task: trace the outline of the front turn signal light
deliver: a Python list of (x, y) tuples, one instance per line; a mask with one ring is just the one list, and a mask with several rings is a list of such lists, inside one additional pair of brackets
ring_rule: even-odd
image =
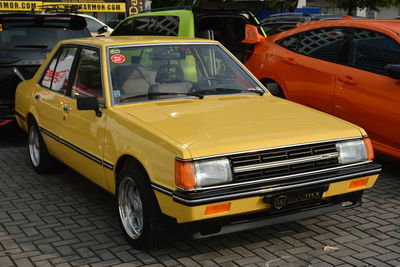
[(367, 159), (369, 160), (373, 160), (374, 158), (374, 153), (371, 140), (369, 139), (371, 138), (366, 137), (364, 138), (363, 139), (365, 146), (367, 154)]
[(225, 202), (227, 203), (223, 203), (211, 205), (207, 206), (205, 211), (205, 215), (211, 215), (215, 214), (229, 211), (231, 206), (231, 202)]
[(354, 189), (359, 187), (363, 187), (367, 185), (368, 183), (369, 178), (361, 178), (363, 179), (359, 179), (351, 181), (348, 188), (350, 189)]
[(180, 187), (184, 189), (194, 189), (196, 186), (196, 182), (194, 169), (193, 164), (191, 161), (184, 161), (176, 160), (175, 163), (175, 184), (179, 187)]

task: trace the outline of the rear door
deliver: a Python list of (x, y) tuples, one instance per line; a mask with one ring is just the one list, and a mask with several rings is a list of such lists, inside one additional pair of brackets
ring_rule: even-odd
[(63, 148), (58, 141), (64, 131), (63, 110), (62, 112), (63, 106), (70, 83), (71, 70), (78, 47), (66, 46), (59, 49), (45, 70), (33, 96), (33, 105), (36, 112), (36, 119), (46, 143), (50, 153), (61, 159), (63, 158)]
[(336, 92), (334, 115), (350, 121), (364, 128), (371, 137), (376, 148), (379, 148), (381, 151), (396, 150), (400, 156), (400, 81), (389, 77), (385, 74), (384, 67), (387, 64), (400, 64), (400, 45), (387, 35), (377, 32), (365, 29), (354, 29), (354, 33), (349, 48), (347, 66), (343, 66), (338, 70), (335, 94)]
[(345, 32), (343, 28), (335, 27), (337, 28), (326, 28), (316, 29), (293, 35), (277, 41), (276, 43), (287, 49), (281, 49), (277, 54), (279, 63), (276, 65), (280, 71), (283, 78), (283, 85), (287, 98), (293, 101), (309, 106), (328, 113), (333, 113), (333, 100), (336, 74), (340, 66), (338, 63), (340, 57), (339, 52), (345, 38)]

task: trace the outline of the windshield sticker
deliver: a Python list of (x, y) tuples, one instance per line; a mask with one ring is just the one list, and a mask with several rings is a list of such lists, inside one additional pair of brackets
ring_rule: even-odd
[(117, 64), (124, 63), (126, 59), (127, 58), (123, 55), (119, 54), (116, 54), (111, 56), (111, 60), (112, 62)]
[(120, 90), (115, 90), (114, 93), (114, 97), (120, 97), (121, 95), (121, 94)]
[(119, 54), (120, 52), (120, 50), (118, 49), (110, 49), (110, 53), (113, 54)]

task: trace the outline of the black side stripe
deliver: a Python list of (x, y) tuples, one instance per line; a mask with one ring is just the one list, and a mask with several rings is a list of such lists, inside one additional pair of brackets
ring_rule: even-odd
[(93, 161), (100, 165), (105, 167), (108, 169), (113, 170), (114, 168), (115, 167), (111, 164), (87, 152), (72, 144), (65, 140), (60, 138), (54, 134), (45, 129), (41, 127), (39, 127), (40, 129), (40, 131), (64, 145), (79, 153)]
[(24, 121), (26, 121), (26, 118), (20, 113), (15, 110), (15, 112), (16, 116), (17, 116)]

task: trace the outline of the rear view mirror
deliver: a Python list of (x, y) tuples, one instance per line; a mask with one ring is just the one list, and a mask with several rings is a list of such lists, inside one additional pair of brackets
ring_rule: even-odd
[(243, 42), (241, 43), (255, 44), (260, 42), (264, 40), (265, 38), (261, 35), (259, 34), (258, 29), (256, 26), (248, 24), (246, 24), (245, 29), (245, 39), (241, 41)]
[(385, 73), (390, 77), (396, 79), (400, 79), (400, 64), (388, 64), (384, 66)]

